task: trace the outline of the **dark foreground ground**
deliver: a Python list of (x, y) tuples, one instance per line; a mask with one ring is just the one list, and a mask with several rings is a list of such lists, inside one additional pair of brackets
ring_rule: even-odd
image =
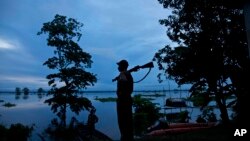
[(208, 129), (203, 129), (199, 131), (193, 131), (186, 133), (178, 134), (174, 135), (160, 136), (153, 136), (155, 137), (146, 136), (140, 139), (136, 139), (136, 141), (244, 141), (248, 140), (249, 141), (249, 133), (247, 133), (243, 136), (234, 136), (235, 130), (238, 129), (234, 126), (230, 126), (226, 127), (218, 125), (218, 126), (213, 127)]

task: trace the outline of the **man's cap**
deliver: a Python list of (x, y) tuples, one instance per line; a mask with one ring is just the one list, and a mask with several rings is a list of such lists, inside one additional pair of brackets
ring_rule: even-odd
[(128, 62), (126, 60), (122, 60), (118, 62), (117, 61), (117, 65), (122, 66), (129, 66)]

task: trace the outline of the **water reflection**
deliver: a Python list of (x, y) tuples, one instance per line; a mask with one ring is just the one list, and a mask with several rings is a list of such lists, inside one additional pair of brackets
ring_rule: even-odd
[(23, 97), (24, 101), (25, 100), (29, 98), (29, 95), (28, 94), (24, 94)]
[(19, 100), (21, 96), (18, 94), (16, 94), (15, 97), (16, 100)]
[[(0, 123), (4, 123), (5, 125), (9, 125), (13, 123), (21, 123), (25, 125), (30, 125), (35, 124), (35, 130), (31, 140), (41, 140), (41, 137), (37, 136), (40, 134), (50, 125), (51, 121), (55, 116), (48, 105), (43, 102), (50, 97), (43, 94), (38, 96), (36, 93), (31, 93), (27, 99), (21, 99), (23, 98), (16, 99), (17, 95), (14, 94), (16, 93), (0, 93), (0, 99), (6, 102), (16, 103), (16, 107), (14, 107), (7, 109), (0, 105), (0, 112), (1, 114), (0, 119)], [(106, 95), (100, 94), (86, 94), (92, 102), (93, 106), (97, 107), (96, 115), (99, 117), (99, 121), (96, 125), (96, 129), (103, 133), (114, 139), (117, 139), (119, 135), (117, 128), (116, 122), (116, 118), (115, 107), (114, 103), (103, 103), (94, 100), (95, 95), (96, 96), (102, 97)], [(67, 111), (68, 116), (67, 118), (67, 122), (70, 123), (71, 118), (74, 117), (79, 120), (80, 123), (87, 123), (87, 119), (89, 112), (85, 111), (80, 112), (78, 115), (71, 111)], [(24, 95), (18, 95), (18, 96), (22, 97)], [(114, 123), (109, 122), (114, 120)], [(113, 95), (115, 94), (110, 94)]]
[[(35, 124), (33, 135), (30, 139), (38, 141), (42, 139), (37, 135), (44, 132), (44, 129), (48, 128), (51, 124), (51, 120), (57, 117), (55, 116), (48, 105), (43, 102), (50, 97), (45, 94), (38, 95), (37, 93), (30, 93), (27, 99), (22, 98), (23, 94), (19, 95), (19, 99), (16, 99), (17, 95), (14, 93), (0, 93), (0, 100), (5, 101), (0, 104), (0, 122), (7, 126), (14, 123), (21, 123), (24, 125), (31, 125)], [(110, 137), (115, 140), (119, 139), (120, 134), (117, 123), (116, 106), (116, 102), (101, 102), (95, 99), (96, 97), (101, 98), (105, 98), (109, 97), (114, 98), (116, 97), (115, 93), (110, 92), (108, 93), (84, 93), (83, 95), (88, 98), (96, 109), (96, 114), (99, 119), (96, 125), (96, 129)], [(162, 113), (172, 113), (182, 111), (188, 109), (190, 118), (189, 122), (195, 122), (197, 118), (201, 113), (199, 108), (196, 107), (192, 108), (163, 109), (165, 102), (166, 99), (171, 97), (173, 98), (177, 98), (189, 96), (188, 92), (181, 92), (161, 93), (158, 94), (165, 94), (161, 96), (153, 96), (154, 93), (148, 93), (148, 96), (146, 95), (147, 93), (135, 92), (134, 95), (145, 94), (144, 97), (151, 97), (153, 103), (157, 103), (158, 106), (162, 108), (160, 111)], [(70, 111), (67, 111), (68, 116), (66, 122), (71, 123), (72, 117), (75, 117), (79, 123), (87, 123), (87, 119), (89, 112), (85, 111), (81, 111), (78, 115)], [(6, 102), (15, 103), (16, 107), (6, 108), (1, 105)], [(219, 111), (216, 107), (213, 112), (216, 113), (217, 118), (219, 119)], [(193, 106), (191, 102), (188, 106)], [(215, 105), (215, 103), (211, 103), (211, 105)]]

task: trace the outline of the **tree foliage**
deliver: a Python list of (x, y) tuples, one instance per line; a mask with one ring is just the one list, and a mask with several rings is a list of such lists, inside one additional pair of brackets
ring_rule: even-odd
[(28, 95), (30, 90), (26, 87), (25, 86), (22, 90), (24, 94), (24, 95)]
[(16, 87), (15, 90), (16, 95), (20, 95), (21, 93), (21, 88), (20, 87)]
[[(245, 88), (243, 85), (239, 86), (237, 82), (243, 82), (244, 80), (238, 76), (243, 74), (247, 76), (246, 73), (249, 69), (246, 33), (244, 24), (243, 1), (230, 1), (230, 2), (223, 0), (157, 0), (162, 4), (164, 8), (168, 8), (172, 10), (172, 14), (166, 19), (159, 20), (161, 24), (167, 27), (167, 34), (168, 38), (179, 45), (176, 46), (168, 45), (156, 53), (154, 58), (157, 62), (160, 70), (162, 69), (167, 78), (175, 80), (179, 85), (186, 84), (193, 84), (190, 90), (193, 95), (201, 93), (205, 95), (214, 96), (221, 112), (221, 117), (223, 121), (227, 121), (228, 118), (225, 99), (230, 95), (234, 94), (238, 97), (240, 93), (239, 89)], [(161, 73), (158, 77), (161, 78)]]
[[(49, 69), (56, 70), (56, 72), (51, 74), (47, 75), (48, 85), (51, 86), (50, 94), (53, 94), (53, 97), (45, 101), (51, 106), (51, 107), (54, 112), (56, 112), (59, 117), (65, 121), (66, 117), (66, 108), (69, 106), (72, 111), (78, 114), (82, 110), (87, 109), (91, 106), (91, 102), (86, 98), (77, 96), (77, 92), (81, 89), (85, 89), (89, 86), (93, 86), (97, 80), (96, 75), (92, 73), (87, 71), (86, 69), (91, 67), (92, 62), (90, 54), (84, 51), (77, 43), (80, 39), (82, 35), (80, 32), (83, 24), (72, 18), (68, 18), (65, 16), (59, 15), (55, 15), (54, 19), (50, 22), (44, 23), (42, 28), (38, 35), (44, 34), (48, 34), (47, 41), (47, 46), (54, 48), (54, 56), (45, 61), (43, 65), (47, 66)], [(60, 108), (60, 111), (57, 110)]]

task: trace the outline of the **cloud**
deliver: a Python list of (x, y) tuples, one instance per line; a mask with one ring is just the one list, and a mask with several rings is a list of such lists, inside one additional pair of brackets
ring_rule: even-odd
[(100, 56), (104, 58), (105, 59), (107, 59), (117, 61), (116, 58), (117, 60), (118, 56), (116, 52), (115, 52), (113, 48), (107, 47), (91, 47), (87, 49), (87, 52), (91, 54), (91, 55)]
[(27, 70), (32, 68), (35, 69), (34, 67), (37, 66), (37, 58), (32, 55), (24, 46), (19, 40), (15, 39), (2, 38), (0, 37), (0, 60), (0, 69), (2, 74), (8, 73), (12, 71), (13, 69), (17, 71), (20, 70)]
[[(168, 41), (166, 39), (164, 27), (159, 24), (158, 20), (163, 18), (167, 16), (168, 11), (163, 9), (160, 4), (156, 0), (155, 2), (142, 0), (131, 1), (117, 0), (116, 1), (110, 0), (107, 1), (103, 0), (97, 0), (85, 2), (85, 5), (89, 8), (87, 9), (92, 9), (91, 12), (87, 13), (90, 19), (86, 21), (85, 27), (86, 31), (83, 37), (83, 40), (91, 44), (92, 49), (89, 49), (91, 53), (111, 59), (117, 61), (124, 58), (136, 64), (140, 62), (145, 62), (145, 60), (151, 60), (157, 50), (165, 46)], [(90, 40), (94, 40), (91, 43)]]
[[(110, 80), (118, 74), (116, 62), (122, 59), (127, 59), (131, 67), (135, 65), (141, 65), (151, 60), (157, 50), (163, 47), (168, 41), (165, 34), (165, 30), (163, 26), (159, 24), (158, 20), (164, 18), (168, 15), (168, 11), (162, 8), (158, 1), (138, 0), (76, 0), (72, 1), (66, 0), (45, 0), (33, 2), (32, 0), (19, 1), (11, 0), (1, 0), (0, 4), (0, 68), (1, 74), (8, 77), (9, 86), (5, 85), (0, 79), (0, 85), (8, 87), (12, 85), (14, 88), (16, 84), (25, 84), (29, 85), (40, 84), (37, 78), (45, 78), (45, 75), (52, 71), (42, 65), (48, 58), (53, 56), (53, 50), (46, 46), (46, 39), (47, 35), (37, 37), (36, 34), (45, 22), (51, 21), (55, 14), (59, 14), (76, 19), (84, 24), (82, 31), (83, 35), (79, 44), (84, 50), (92, 55), (93, 64), (90, 71), (98, 75), (98, 83), (92, 88), (112, 88), (116, 85)], [(157, 82), (156, 77), (158, 71), (152, 71), (147, 81), (152, 81), (152, 85)], [(141, 72), (135, 75), (136, 77), (144, 74), (142, 70)], [(27, 75), (28, 80), (24, 80)]]
[(14, 41), (10, 41), (2, 38), (0, 36), (0, 50), (10, 50), (17, 49), (18, 45), (18, 42)]
[(28, 75), (20, 75), (16, 74), (18, 75), (0, 75), (0, 83), (2, 84), (0, 88), (1, 89), (10, 89), (10, 86), (4, 85), (7, 84), (12, 84), (15, 86), (12, 86), (12, 91), (13, 89), (13, 87), (27, 87), (31, 88), (36, 89), (40, 87), (47, 88), (48, 86), (47, 81), (48, 83), (47, 79), (41, 77)]

